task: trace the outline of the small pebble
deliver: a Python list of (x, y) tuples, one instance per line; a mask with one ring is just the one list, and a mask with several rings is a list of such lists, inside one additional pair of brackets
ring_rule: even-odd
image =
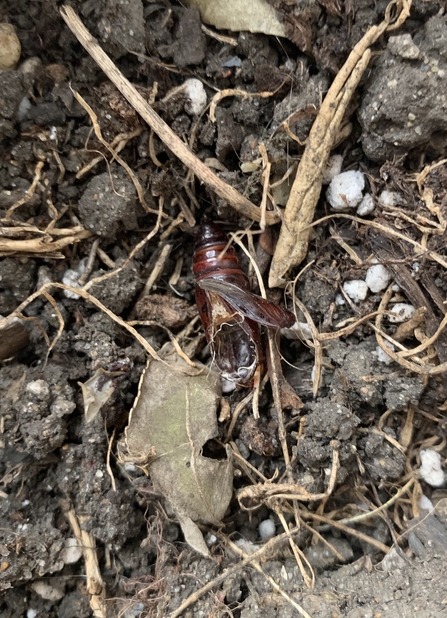
[(236, 388), (236, 383), (228, 380), (222, 377), (221, 380), (221, 389), (223, 394), (227, 394), (234, 391)]
[(240, 455), (245, 459), (248, 460), (251, 454), (249, 449), (243, 441), (238, 438), (235, 441), (237, 447), (238, 447)]
[(50, 390), (47, 382), (41, 379), (29, 382), (26, 386), (25, 391), (32, 394), (40, 400), (44, 400), (48, 398), (50, 394)]
[(441, 466), (441, 456), (438, 452), (431, 449), (420, 450), (421, 466), (419, 470), (420, 475), (423, 480), (433, 487), (441, 487), (445, 482), (445, 476)]
[(372, 293), (376, 293), (381, 291), (385, 289), (388, 285), (392, 278), (391, 274), (383, 265), (379, 264), (375, 264), (368, 269), (366, 273), (365, 281), (368, 287)]
[(32, 609), (28, 609), (27, 612), (26, 617), (29, 618), (36, 618), (37, 615), (38, 617), (38, 610)]
[(360, 203), (363, 197), (363, 190), (365, 186), (365, 178), (363, 173), (358, 171), (347, 171), (335, 176), (332, 180), (326, 192), (326, 197), (332, 208), (337, 211), (357, 207)]
[(185, 93), (189, 100), (185, 107), (186, 112), (194, 116), (199, 116), (205, 108), (207, 104), (207, 96), (202, 82), (198, 79), (194, 78), (190, 78), (184, 82)]
[[(81, 287), (78, 283), (79, 276), (85, 272), (86, 260), (82, 259), (79, 263), (77, 269), (67, 269), (64, 274), (62, 278), (62, 284), (72, 287)], [(77, 294), (69, 290), (64, 290), (63, 292), (66, 297), (72, 299), (76, 300), (81, 297)]]
[(342, 155), (333, 155), (329, 157), (329, 158), (325, 169), (323, 173), (323, 178), (322, 183), (327, 185), (331, 182), (333, 178), (341, 173), (342, 163), (343, 163), (343, 159)]
[(395, 36), (390, 36), (388, 42), (387, 47), (389, 51), (393, 54), (401, 57), (405, 59), (415, 60), (419, 58), (420, 52), (419, 48), (414, 43), (410, 34), (403, 34)]
[(20, 122), (24, 121), (27, 117), (28, 113), (32, 106), (30, 99), (26, 96), (24, 96), (19, 105), (17, 112), (17, 120)]
[(390, 310), (394, 315), (387, 315), (390, 322), (395, 324), (402, 323), (410, 319), (414, 313), (415, 309), (412, 305), (405, 303), (396, 303)]
[(82, 556), (82, 548), (79, 544), (76, 538), (72, 537), (65, 540), (65, 546), (61, 553), (61, 558), (64, 564), (73, 564), (79, 561)]
[(374, 201), (372, 196), (368, 193), (363, 196), (363, 197), (357, 209), (356, 213), (360, 216), (366, 216), (370, 214), (374, 211), (375, 207)]
[(141, 615), (145, 607), (145, 605), (141, 602), (139, 602), (127, 609), (123, 615), (123, 618), (136, 618)]
[(242, 59), (237, 56), (234, 56), (222, 64), (223, 69), (224, 68), (231, 68), (240, 67), (242, 63)]
[(361, 301), (365, 299), (367, 295), (368, 291), (368, 287), (365, 281), (361, 280), (350, 280), (352, 281), (347, 281), (343, 284), (343, 288), (347, 295), (356, 303)]
[(9, 23), (0, 23), (0, 70), (6, 70), (14, 66), (19, 60), (21, 53), (21, 45), (16, 33), (13, 25)]
[(261, 539), (265, 541), (275, 536), (276, 531), (276, 527), (274, 522), (269, 518), (260, 522), (258, 529), (259, 535)]

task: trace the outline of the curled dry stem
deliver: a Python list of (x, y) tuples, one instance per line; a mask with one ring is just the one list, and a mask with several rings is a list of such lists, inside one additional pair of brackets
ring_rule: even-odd
[[(289, 543), (306, 586), (310, 589), (313, 589), (315, 585), (315, 573), (311, 565), (306, 557), (296, 544), (292, 536), (289, 534)], [(283, 513), (280, 508), (276, 508), (275, 511), (282, 525), (285, 532), (289, 532), (289, 527)]]
[(32, 198), (40, 180), (42, 171), (44, 165), (44, 161), (38, 161), (35, 168), (33, 181), (32, 182), (24, 197), (21, 198), (15, 203), (9, 207), (6, 213), (5, 218), (6, 221), (10, 221), (13, 212), (18, 208), (29, 201)]
[[(416, 373), (426, 376), (433, 375), (437, 375), (447, 371), (447, 362), (439, 365), (428, 365), (415, 355), (419, 352), (424, 350), (429, 346), (433, 344), (447, 325), (447, 314), (443, 319), (439, 325), (437, 331), (421, 345), (411, 350), (406, 349), (401, 343), (388, 336), (386, 338), (389, 341), (396, 347), (401, 349), (401, 352), (396, 352), (390, 348), (385, 344), (385, 336), (381, 328), (382, 320), (385, 313), (386, 307), (393, 293), (392, 285), (390, 285), (383, 296), (379, 306), (379, 311), (375, 321), (374, 329), (378, 345), (382, 348), (382, 350), (396, 362), (405, 368)], [(414, 357), (414, 361), (409, 361), (406, 357), (410, 355)]]
[(149, 207), (145, 200), (143, 188), (136, 175), (124, 159), (119, 156), (117, 150), (113, 148), (103, 137), (96, 113), (92, 109), (79, 93), (70, 87), (71, 91), (78, 102), (87, 112), (91, 120), (96, 137), (101, 144), (109, 151), (112, 156), (112, 161), (115, 160), (125, 169), (135, 187), (139, 199), (142, 206), (146, 212), (157, 214), (157, 211)]
[[(339, 444), (335, 441), (331, 441), (332, 455), (332, 461), (331, 472), (328, 484), (327, 489), (324, 493), (316, 494), (312, 494), (300, 485), (295, 483), (276, 483), (268, 482), (243, 488), (238, 492), (237, 497), (240, 507), (244, 510), (249, 511), (257, 509), (263, 504), (274, 507), (278, 499), (295, 500), (307, 502), (311, 502), (325, 499), (331, 494), (335, 486), (336, 475), (339, 468)], [(245, 505), (244, 500), (250, 501), (252, 505)]]
[(94, 618), (106, 618), (107, 614), (106, 601), (106, 587), (100, 571), (94, 535), (82, 529), (82, 524), (75, 511), (67, 500), (61, 500), (60, 503), (63, 513), (68, 520), (74, 535), (79, 545), (82, 549), (86, 568), (87, 590), (90, 595), (90, 605)]
[(373, 546), (380, 551), (387, 554), (390, 548), (386, 545), (367, 535), (337, 521), (333, 520), (321, 515), (307, 511), (301, 515), (305, 518), (309, 518), (315, 521), (327, 524), (330, 527), (340, 530), (346, 534), (353, 536)]
[(157, 212), (158, 215), (156, 223), (152, 230), (134, 247), (123, 264), (115, 269), (92, 279), (82, 288), (87, 291), (92, 286), (109, 278), (114, 276), (121, 271), (126, 268), (136, 254), (158, 233), (163, 215), (163, 208), (164, 198), (160, 195), (159, 202), (159, 208)]

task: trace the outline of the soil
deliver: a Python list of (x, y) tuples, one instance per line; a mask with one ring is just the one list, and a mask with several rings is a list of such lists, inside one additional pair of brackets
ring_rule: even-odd
[[(308, 253), (295, 292), (319, 332), (327, 335), (355, 323), (344, 335), (324, 340), (320, 391), (314, 398), (315, 359), (304, 312), (295, 307), (302, 333), (288, 328), (281, 339), (284, 380), (280, 383), (287, 443), (294, 483), (310, 495), (324, 495), (333, 468), (337, 474), (331, 496), (307, 501), (255, 499), (245, 511), (234, 495), (221, 526), (201, 526), (212, 557), (203, 557), (188, 545), (174, 511), (142, 466), (120, 459), (118, 451), (148, 355), (126, 322), (157, 352), (175, 336), (199, 362), (212, 364), (194, 302), (193, 252), (198, 223), (205, 215), (230, 231), (257, 227), (195, 178), (133, 110), (67, 28), (54, 0), (3, 0), (0, 21), (13, 24), (21, 44), (20, 62), (0, 74), (0, 315), (7, 316), (20, 307), (20, 318), (0, 328), (0, 614), (6, 618), (80, 618), (94, 615), (91, 604), (96, 593), (86, 576), (85, 545), (94, 542), (109, 616), (169, 616), (189, 595), (229, 569), (227, 577), (183, 611), (183, 617), (288, 618), (300, 613), (252, 564), (232, 570), (240, 559), (224, 539), (236, 541), (247, 554), (263, 545), (258, 525), (270, 517), (279, 536), (299, 512), (302, 525), (294, 540), (315, 574), (315, 586), (309, 580), (310, 569), (297, 561), (286, 539), (262, 558), (262, 568), (311, 618), (442, 617), (447, 615), (447, 524), (445, 483), (436, 488), (419, 477), (420, 449), (434, 449), (446, 461), (447, 423), (444, 372), (428, 375), (397, 362), (381, 363), (374, 318), (360, 319), (377, 311), (386, 291), (371, 293), (357, 304), (343, 293), (343, 282), (364, 278), (372, 256), (387, 266), (396, 285), (389, 303), (402, 302), (425, 308), (424, 320), (404, 334), (385, 318), (378, 329), (414, 348), (433, 336), (425, 361), (432, 368), (447, 361), (446, 335), (437, 331), (444, 316), (447, 285), (445, 227), (447, 204), (447, 18), (442, 0), (413, 0), (410, 15), (401, 28), (381, 37), (373, 48), (372, 62), (346, 112), (345, 130), (332, 153), (343, 156), (342, 170), (363, 170), (376, 207), (363, 224), (341, 218), (326, 219), (313, 229)], [(258, 206), (262, 201), (264, 180), (259, 144), (266, 144), (271, 184), (289, 176), (270, 191), (278, 206), (283, 207), (308, 134), (325, 93), (350, 52), (370, 26), (381, 22), (387, 3), (375, 2), (271, 2), (287, 22), (288, 39), (256, 33), (203, 30), (198, 10), (172, 1), (106, 0), (87, 2), (70, 3), (113, 61), (165, 121), (215, 173)], [(260, 420), (254, 420), (252, 404), (245, 404), (232, 429), (232, 443), (243, 463), (234, 462), (234, 489), (238, 493), (259, 482), (259, 474), (275, 483), (288, 473), (281, 444), (281, 425), (269, 384), (259, 395)], [(191, 77), (202, 82), (209, 101), (217, 91), (239, 88), (252, 96), (225, 96), (217, 106), (215, 122), (195, 108), (182, 84)], [(234, 413), (248, 392), (245, 387), (226, 394), (220, 410), (219, 435), (224, 440)], [(266, 274), (279, 227), (252, 237), (260, 270)], [(414, 478), (412, 486), (379, 515), (340, 527), (330, 524), (378, 508)], [(92, 117), (72, 92), (78, 92), (96, 114), (103, 140), (92, 129)], [(314, 220), (332, 213), (323, 188)], [(389, 208), (379, 200), (384, 189), (399, 194), (398, 202)], [(425, 252), (384, 231), (390, 229), (425, 245)], [(83, 545), (68, 514), (73, 513), (84, 534)], [(283, 294), (273, 289), (268, 297), (283, 304)], [(81, 286), (97, 301), (93, 304), (76, 288)], [(84, 417), (86, 391), (93, 398)], [(104, 140), (120, 153), (114, 158)], [(54, 241), (72, 237), (64, 246)]]

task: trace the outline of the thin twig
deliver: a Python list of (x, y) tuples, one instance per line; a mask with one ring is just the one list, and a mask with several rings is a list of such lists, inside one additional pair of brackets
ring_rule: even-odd
[[(83, 24), (76, 13), (70, 6), (64, 5), (60, 10), (62, 18), (79, 41), (130, 104), (141, 116), (171, 151), (189, 168), (193, 170), (197, 177), (231, 205), (236, 210), (248, 218), (259, 221), (261, 217), (260, 209), (240, 194), (237, 190), (226, 183), (215, 174), (197, 157), (190, 150), (184, 143), (148, 104), (129, 81), (123, 75), (109, 57), (101, 48)], [(272, 224), (279, 221), (279, 215), (269, 211), (266, 215), (266, 224)]]
[[(248, 565), (252, 564), (256, 561), (263, 559), (270, 554), (273, 549), (284, 541), (288, 539), (289, 535), (293, 535), (299, 533), (299, 527), (295, 527), (287, 533), (284, 533), (275, 537), (262, 546), (259, 550), (250, 555), (247, 555), (228, 539), (229, 538), (221, 533), (216, 533), (236, 554), (243, 556), (243, 560), (229, 568), (197, 591), (192, 594), (184, 601), (180, 604), (178, 608), (171, 613), (168, 618), (178, 618), (183, 612), (200, 598), (224, 581), (233, 574), (236, 573)], [(311, 618), (307, 613), (301, 614), (307, 618)]]

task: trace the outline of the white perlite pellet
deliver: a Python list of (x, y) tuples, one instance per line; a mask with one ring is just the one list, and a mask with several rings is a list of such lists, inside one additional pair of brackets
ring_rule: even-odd
[(365, 186), (365, 178), (363, 173), (358, 171), (347, 171), (335, 176), (332, 180), (326, 192), (326, 198), (333, 209), (337, 211), (355, 208), (359, 205), (363, 197), (363, 190)]

